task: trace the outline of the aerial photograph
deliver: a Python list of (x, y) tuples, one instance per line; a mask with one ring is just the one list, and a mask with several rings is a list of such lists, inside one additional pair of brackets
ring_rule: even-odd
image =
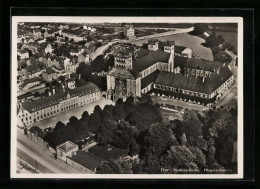
[(16, 47), (16, 56), (11, 58), (16, 72), (14, 76), (16, 86), (12, 86), (16, 96), (15, 113), (16, 149), (14, 169), (17, 175), (71, 174), (93, 174), (97, 175), (124, 174), (159, 174), (164, 175), (201, 174), (238, 174), (238, 168), (238, 33), (238, 23), (215, 22), (191, 23), (106, 22), (89, 23), (84, 21), (72, 22), (60, 22), (52, 19), (48, 22), (17, 22), (15, 43)]

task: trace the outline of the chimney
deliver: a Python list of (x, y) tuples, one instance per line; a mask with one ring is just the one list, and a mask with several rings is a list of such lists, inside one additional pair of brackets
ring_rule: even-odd
[(203, 75), (203, 80), (201, 81), (205, 82), (205, 77)]
[(49, 96), (51, 96), (51, 93), (49, 91)]
[(53, 88), (53, 96), (55, 93), (55, 88)]
[(79, 74), (79, 81), (81, 78), (81, 74)]

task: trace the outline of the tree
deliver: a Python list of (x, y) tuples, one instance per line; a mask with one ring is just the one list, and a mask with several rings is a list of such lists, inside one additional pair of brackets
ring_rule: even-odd
[(96, 113), (92, 113), (90, 116), (90, 118), (88, 124), (89, 127), (91, 132), (96, 133), (98, 132), (100, 125), (101, 127), (102, 121), (100, 115), (99, 115)]
[(97, 104), (94, 108), (93, 114), (94, 113), (95, 113), (99, 115), (100, 116), (102, 116), (103, 112), (100, 106), (98, 105)]
[(202, 123), (200, 122), (196, 111), (192, 110), (186, 110), (184, 113), (182, 126), (181, 128), (181, 132), (186, 134), (186, 136), (202, 136)]
[(129, 123), (125, 121), (126, 122), (120, 122), (122, 123), (118, 124), (117, 129), (113, 137), (113, 141), (112, 144), (117, 147), (127, 149), (132, 144), (134, 140), (134, 136), (136, 131)]
[(114, 108), (112, 113), (115, 120), (118, 121), (125, 119), (126, 115), (122, 105), (119, 105), (115, 107)]
[(168, 173), (177, 173), (179, 172), (174, 169), (181, 169), (179, 168), (186, 169), (197, 169), (198, 167), (198, 166), (195, 161), (196, 157), (191, 151), (190, 149), (185, 146), (181, 146), (175, 145), (177, 146), (171, 146), (170, 149), (167, 154), (163, 156), (162, 163), (162, 167), (168, 170), (167, 174)]
[(88, 123), (89, 119), (89, 117), (90, 117), (88, 112), (86, 111), (84, 111), (81, 117), (82, 120), (86, 123)]
[(61, 130), (65, 128), (65, 124), (63, 122), (59, 121), (56, 123), (55, 130)]
[(116, 124), (113, 122), (109, 121), (105, 121), (104, 124), (102, 124), (99, 130), (98, 137), (100, 141), (100, 144), (104, 145), (108, 145), (108, 144), (113, 142), (112, 136), (113, 137), (116, 131)]
[(119, 98), (116, 102), (116, 106), (123, 105), (123, 102), (122, 98)]
[(122, 174), (123, 172), (123, 170), (121, 166), (117, 162), (113, 161), (104, 161), (106, 162), (102, 162), (98, 167), (96, 171), (97, 174)]
[(195, 157), (194, 158), (194, 162), (197, 164), (201, 171), (203, 171), (204, 167), (205, 169), (207, 165), (206, 164), (206, 157), (204, 153), (203, 154), (202, 150), (197, 147), (189, 147), (189, 150), (193, 153)]
[(178, 144), (177, 141), (172, 138), (171, 139), (171, 134), (170, 129), (165, 126), (164, 124), (158, 123), (156, 124), (151, 125), (146, 136), (145, 137), (145, 148), (147, 152), (148, 153), (153, 154), (159, 157), (160, 156), (165, 153), (166, 153), (170, 146)]

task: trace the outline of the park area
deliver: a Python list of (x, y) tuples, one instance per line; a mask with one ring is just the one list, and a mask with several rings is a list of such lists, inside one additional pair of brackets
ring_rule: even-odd
[(88, 152), (96, 156), (97, 156), (102, 159), (107, 161), (111, 160), (115, 160), (121, 158), (122, 158), (128, 155), (128, 151), (130, 150), (117, 148), (116, 147), (109, 145), (111, 146), (106, 146), (96, 145), (88, 149)]

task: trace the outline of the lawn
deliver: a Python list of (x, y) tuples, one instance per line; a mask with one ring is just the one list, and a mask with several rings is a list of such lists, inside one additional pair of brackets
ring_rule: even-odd
[(128, 150), (124, 149), (117, 148), (113, 146), (106, 146), (96, 145), (92, 147), (87, 151), (90, 153), (94, 154), (96, 156), (100, 157), (100, 158), (108, 161), (109, 160), (114, 160), (124, 157), (128, 155)]

